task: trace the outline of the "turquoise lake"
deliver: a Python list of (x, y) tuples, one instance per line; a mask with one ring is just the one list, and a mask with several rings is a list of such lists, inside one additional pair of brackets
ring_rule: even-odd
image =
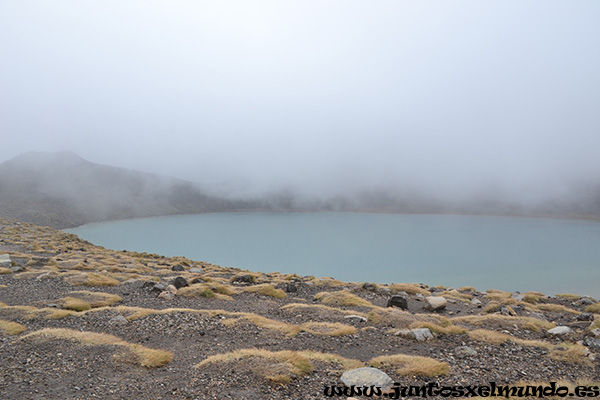
[(130, 250), (174, 256), (179, 255), (220, 265), (237, 267), (254, 271), (294, 273), (301, 275), (330, 276), (340, 280), (383, 283), (420, 282), (432, 285), (459, 286), (473, 286), (480, 290), (491, 288), (522, 292), (533, 290), (551, 294), (570, 292), (600, 298), (600, 221), (445, 215), (420, 215), (353, 213), (254, 213), (224, 213), (170, 216), (95, 223), (67, 230), (95, 244), (116, 250)]

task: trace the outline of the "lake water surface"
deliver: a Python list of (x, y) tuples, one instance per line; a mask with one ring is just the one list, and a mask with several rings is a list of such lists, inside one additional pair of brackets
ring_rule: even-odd
[(600, 221), (443, 215), (418, 215), (350, 213), (225, 213), (169, 216), (96, 223), (68, 230), (95, 244), (116, 250), (122, 249), (156, 253), (171, 256), (179, 255), (216, 264), (264, 272), (276, 271), (303, 275), (328, 276), (347, 281), (367, 281), (379, 283), (422, 282), (430, 285), (473, 286), (480, 290), (491, 288), (521, 292), (533, 290), (551, 294), (569, 292), (600, 297)]

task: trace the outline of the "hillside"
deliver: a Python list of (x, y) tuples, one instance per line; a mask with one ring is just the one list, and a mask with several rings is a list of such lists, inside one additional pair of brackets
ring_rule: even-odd
[(73, 153), (68, 152), (50, 153), (33, 153), (27, 153), (0, 164), (0, 217), (9, 218), (56, 228), (72, 227), (91, 222), (139, 217), (232, 210), (249, 205), (207, 195), (193, 183), (181, 180), (143, 173), (127, 169), (96, 164), (85, 160)]
[[(390, 387), (392, 381), (408, 386), (504, 385), (535, 386), (558, 382), (574, 394), (576, 385), (585, 385), (588, 396), (598, 395), (600, 368), (600, 303), (594, 299), (573, 294), (549, 296), (537, 292), (517, 293), (401, 283), (380, 285), (345, 282), (333, 279), (291, 274), (249, 272), (182, 258), (104, 249), (67, 233), (28, 224), (0, 220), (0, 398), (5, 399), (130, 399), (135, 398), (176, 399), (323, 400), (324, 388), (358, 385)], [(352, 396), (348, 388), (346, 394), (338, 399), (386, 398)], [(560, 398), (584, 398), (586, 394)]]

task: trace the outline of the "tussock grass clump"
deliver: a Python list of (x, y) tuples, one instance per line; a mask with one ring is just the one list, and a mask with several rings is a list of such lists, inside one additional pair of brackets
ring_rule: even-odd
[(447, 375), (450, 371), (450, 367), (447, 363), (438, 361), (428, 357), (406, 355), (404, 354), (395, 354), (397, 355), (382, 356), (376, 357), (370, 360), (368, 364), (374, 367), (381, 368), (394, 368), (399, 375), (406, 376), (411, 376), (434, 377), (443, 375)]
[(441, 316), (430, 314), (412, 314), (406, 311), (393, 308), (384, 308), (378, 307), (370, 311), (367, 317), (368, 321), (376, 325), (384, 323), (392, 326), (396, 328), (407, 328), (412, 324), (417, 322), (441, 324), (443, 320)]
[(427, 290), (422, 288), (417, 284), (399, 283), (397, 284), (392, 284), (388, 286), (392, 293), (397, 293), (403, 291), (409, 294), (421, 294), (427, 296), (432, 294)]
[(323, 292), (317, 293), (314, 297), (318, 300), (327, 305), (346, 306), (375, 307), (374, 305), (368, 301), (358, 296), (347, 291), (343, 290), (344, 291), (328, 292)]
[(491, 315), (482, 315), (464, 316), (451, 318), (452, 323), (461, 323), (479, 327), (482, 326), (489, 326), (494, 324), (503, 329), (515, 327), (515, 325), (520, 329), (524, 329), (535, 332), (538, 332), (542, 330), (547, 330), (555, 327), (555, 324), (535, 318), (522, 316), (507, 316), (495, 314)]
[(10, 274), (13, 272), (8, 268), (0, 267), (0, 275), (5, 274)]
[(244, 359), (252, 359), (252, 365), (251, 370), (257, 375), (273, 383), (282, 384), (290, 383), (292, 377), (298, 377), (303, 376), (313, 371), (314, 367), (312, 361), (318, 361), (336, 365), (344, 370), (355, 368), (359, 367), (363, 365), (360, 361), (346, 358), (333, 354), (308, 351), (295, 351), (287, 350), (274, 352), (262, 349), (241, 349), (232, 352), (210, 356), (195, 366), (197, 369), (205, 368), (212, 364), (235, 362)]
[(90, 303), (78, 298), (70, 297), (66, 297), (61, 299), (62, 307), (68, 310), (79, 311), (77, 312), (90, 310), (92, 308)]
[(211, 282), (207, 283), (198, 283), (178, 289), (177, 295), (188, 297), (195, 297), (214, 298), (224, 300), (232, 300), (234, 299), (230, 296), (236, 293), (235, 289), (225, 285), (215, 282)]
[(300, 325), (300, 329), (306, 332), (318, 335), (339, 336), (350, 335), (354, 334), (358, 331), (355, 327), (338, 323), (314, 322), (309, 322)]
[(531, 304), (535, 304), (539, 302), (540, 300), (540, 296), (534, 293), (529, 292), (524, 295), (523, 301)]
[(57, 328), (46, 328), (23, 336), (22, 339), (29, 338), (35, 338), (40, 336), (61, 339), (74, 340), (85, 345), (102, 345), (119, 346), (135, 356), (135, 363), (148, 368), (162, 367), (172, 361), (173, 354), (167, 351), (153, 349), (140, 345), (127, 342), (115, 336), (93, 332), (83, 332), (71, 329)]
[(451, 335), (463, 334), (467, 332), (466, 328), (454, 325), (448, 320), (443, 320), (440, 324), (431, 322), (416, 322), (412, 323), (409, 327), (410, 329), (419, 328), (428, 328), (431, 332), (436, 334)]
[(474, 287), (470, 286), (463, 286), (458, 289), (459, 292), (477, 292), (477, 291)]
[(593, 313), (600, 313), (600, 302), (592, 304), (591, 304), (585, 307), (584, 311), (586, 312)]
[(0, 308), (5, 307), (6, 307), (8, 306), (4, 303), (0, 302)]
[(549, 351), (548, 356), (553, 359), (569, 363), (578, 364), (587, 364), (591, 361), (586, 357), (588, 351), (585, 347), (579, 344), (569, 343), (562, 343), (557, 345), (541, 340), (530, 340), (517, 338), (511, 335), (485, 329), (479, 329), (468, 332), (468, 335), (471, 339), (495, 345), (507, 342), (511, 342), (519, 345), (526, 346), (544, 348)]
[(499, 302), (495, 301), (491, 301), (485, 305), (482, 309), (481, 313), (484, 314), (488, 314), (496, 312), (500, 310), (501, 305)]
[(80, 274), (71, 276), (64, 280), (68, 283), (74, 286), (115, 286), (121, 283), (115, 278), (97, 273), (82, 273)]
[(285, 292), (281, 289), (277, 289), (270, 284), (262, 284), (251, 286), (244, 288), (243, 292), (256, 293), (265, 296), (276, 298), (286, 298), (287, 296)]
[(580, 312), (571, 308), (558, 304), (537, 304), (534, 308), (538, 310), (549, 312), (561, 313), (580, 314)]
[(333, 313), (345, 315), (358, 315), (367, 318), (367, 314), (359, 312), (349, 310), (345, 310), (320, 304), (310, 304), (296, 303), (292, 303), (281, 307), (280, 309), (284, 311), (293, 312), (303, 312), (310, 311), (318, 313), (316, 314), (323, 313), (321, 314)]
[(28, 329), (24, 326), (18, 323), (9, 321), (1, 320), (0, 321), (0, 332), (1, 332), (7, 335), (17, 335), (27, 330)]
[(447, 298), (449, 298), (467, 303), (471, 301), (471, 296), (467, 294), (459, 292), (460, 291), (454, 290), (448, 290), (438, 293), (436, 293), (437, 296), (441, 296)]
[(579, 299), (581, 296), (575, 294), (567, 293), (563, 293), (561, 294), (557, 294), (556, 297), (561, 298), (572, 300)]
[(72, 294), (76, 297), (81, 299), (89, 303), (92, 308), (105, 307), (110, 306), (121, 301), (122, 299), (120, 296), (108, 293), (101, 292), (79, 291), (74, 291), (69, 293)]

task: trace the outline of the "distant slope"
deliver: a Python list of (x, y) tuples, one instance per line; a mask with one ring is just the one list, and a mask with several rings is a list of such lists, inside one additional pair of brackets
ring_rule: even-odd
[(0, 164), (0, 217), (60, 228), (71, 227), (90, 222), (118, 219), (175, 214), (235, 210), (239, 208), (247, 208), (249, 204), (222, 199), (207, 195), (194, 184), (190, 182), (143, 173), (127, 169), (101, 165), (89, 162), (71, 152), (47, 153), (33, 153), (27, 153)]

